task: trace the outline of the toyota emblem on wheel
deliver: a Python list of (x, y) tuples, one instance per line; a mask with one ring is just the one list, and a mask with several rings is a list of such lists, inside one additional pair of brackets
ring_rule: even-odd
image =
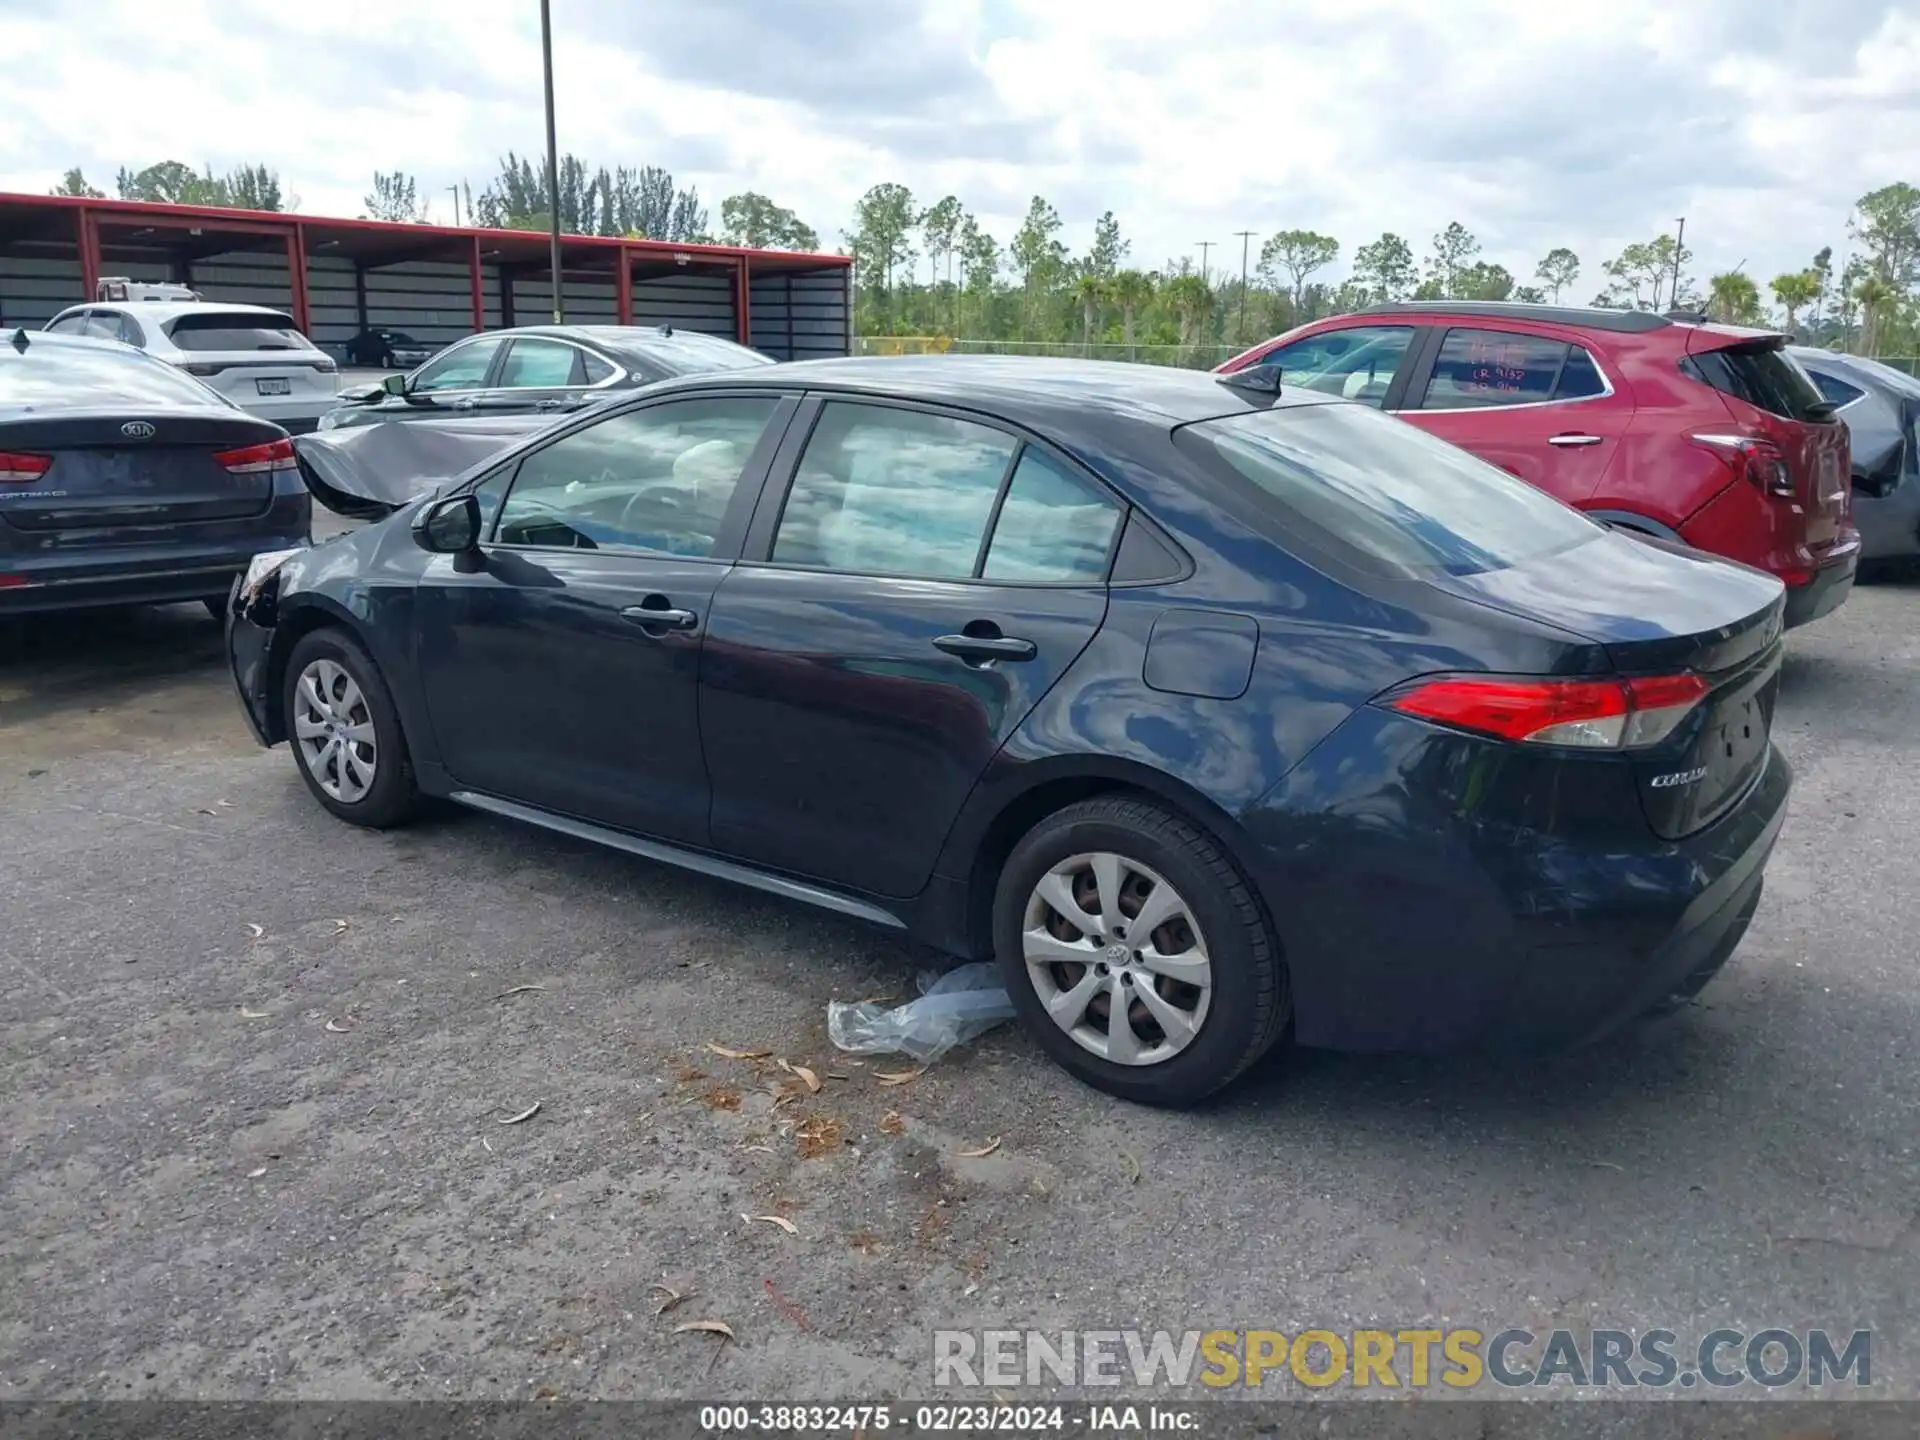
[(144, 421), (130, 421), (123, 424), (120, 428), (121, 434), (129, 439), (144, 440), (153, 438), (156, 433), (156, 428), (152, 423)]

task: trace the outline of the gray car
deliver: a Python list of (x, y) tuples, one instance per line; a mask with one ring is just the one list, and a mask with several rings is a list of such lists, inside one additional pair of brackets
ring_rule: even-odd
[(108, 605), (202, 601), (219, 616), (233, 581), (258, 554), (307, 544), (313, 507), (284, 428), (246, 412), (192, 377), (124, 343), (17, 330), (0, 339), (0, 617)]
[(1791, 347), (1791, 353), (1849, 429), (1853, 475), (1853, 520), (1862, 534), (1862, 562), (1910, 561), (1920, 556), (1920, 380), (1874, 360), (1808, 347)]

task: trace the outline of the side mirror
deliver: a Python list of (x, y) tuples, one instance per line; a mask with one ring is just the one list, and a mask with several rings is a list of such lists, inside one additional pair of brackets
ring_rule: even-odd
[(396, 396), (404, 396), (408, 391), (408, 377), (404, 374), (388, 374), (381, 382), (383, 390), (388, 394)]
[(416, 513), (411, 523), (411, 531), (416, 544), (428, 552), (459, 555), (477, 552), (481, 535), (482, 519), (478, 498), (470, 493), (431, 501)]

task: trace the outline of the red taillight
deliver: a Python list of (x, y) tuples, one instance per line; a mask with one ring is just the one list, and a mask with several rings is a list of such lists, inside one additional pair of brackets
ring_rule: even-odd
[(0, 483), (24, 483), (37, 480), (46, 474), (52, 463), (52, 457), (41, 455), (0, 451)]
[(279, 468), (295, 466), (294, 448), (290, 439), (282, 438), (271, 442), (216, 453), (214, 459), (232, 474), (259, 473)]
[(1715, 450), (1745, 478), (1763, 493), (1782, 498), (1797, 498), (1798, 492), (1786, 455), (1772, 441), (1752, 436), (1722, 433), (1702, 433), (1691, 436), (1693, 441)]
[(1653, 744), (1670, 735), (1710, 688), (1699, 676), (1685, 672), (1673, 675), (1583, 680), (1475, 677), (1442, 677), (1419, 682), (1384, 701), (1392, 709), (1443, 724), (1519, 742), (1611, 749), (1638, 748)]

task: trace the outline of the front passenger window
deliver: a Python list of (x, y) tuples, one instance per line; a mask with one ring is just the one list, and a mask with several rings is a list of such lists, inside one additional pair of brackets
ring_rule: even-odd
[(1388, 390), (1403, 363), (1415, 332), (1411, 326), (1360, 326), (1324, 332), (1281, 346), (1262, 357), (1261, 364), (1278, 366), (1282, 372), (1281, 386), (1309, 389), (1381, 408)]
[(459, 345), (441, 355), (417, 372), (409, 388), (414, 394), (473, 389), (482, 386), (491, 367), (494, 356), (504, 342), (498, 337), (488, 337)]
[(495, 541), (507, 545), (593, 549), (611, 546), (685, 557), (711, 556), (732, 498), (764, 429), (781, 402), (778, 396), (697, 398), (665, 403), (599, 420), (534, 451), (523, 460), (500, 509)]

